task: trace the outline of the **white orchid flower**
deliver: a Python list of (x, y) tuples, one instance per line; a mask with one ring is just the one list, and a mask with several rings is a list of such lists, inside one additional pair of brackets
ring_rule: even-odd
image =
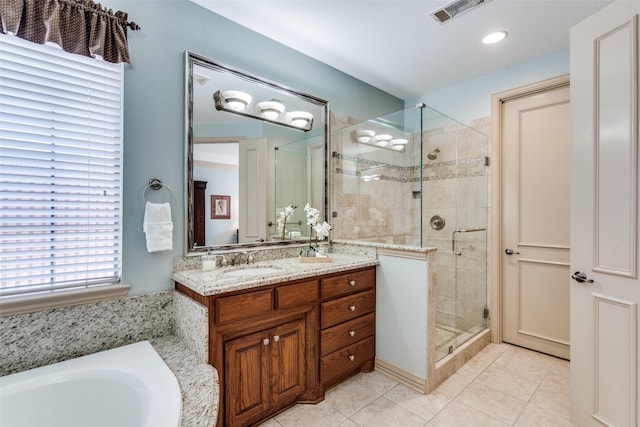
[(328, 223), (325, 220), (322, 224), (318, 224), (313, 227), (314, 231), (315, 231), (318, 238), (322, 240), (329, 237), (329, 233), (331, 229), (332, 231), (332, 226)]
[(307, 221), (307, 225), (313, 226), (317, 225), (320, 220), (320, 212), (316, 209), (311, 207), (309, 203), (307, 203), (304, 208), (304, 209), (306, 213)]

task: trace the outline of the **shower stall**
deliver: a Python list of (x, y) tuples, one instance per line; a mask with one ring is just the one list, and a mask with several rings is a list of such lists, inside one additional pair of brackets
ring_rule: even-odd
[(428, 339), (435, 343), (435, 362), (443, 359), (481, 332), (486, 330), (488, 323), (487, 296), (487, 281), (488, 139), (486, 135), (422, 104), (364, 122), (344, 117), (334, 117), (332, 140), (332, 182), (333, 238), (354, 241), (364, 241), (382, 245), (418, 247), (431, 251), (430, 274), (433, 280), (429, 294), (429, 309), (436, 326), (431, 325)]

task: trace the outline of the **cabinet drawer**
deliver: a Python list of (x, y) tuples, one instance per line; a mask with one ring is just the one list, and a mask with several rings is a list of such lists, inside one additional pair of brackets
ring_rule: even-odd
[(272, 297), (272, 289), (255, 291), (233, 296), (223, 297), (216, 300), (216, 319), (217, 323), (222, 323), (235, 320), (251, 318), (256, 316), (273, 310)]
[(314, 280), (295, 284), (283, 286), (276, 288), (276, 308), (286, 308), (304, 304), (313, 303), (317, 301), (318, 297), (318, 280)]
[(344, 274), (327, 278), (321, 280), (321, 298), (323, 299), (330, 298), (371, 288), (375, 285), (375, 269), (369, 269), (367, 270)]
[(375, 354), (375, 345), (374, 336), (355, 343), (347, 347), (329, 354), (321, 358), (320, 374), (322, 383), (326, 383), (334, 379), (347, 374), (358, 369), (363, 363), (373, 358)]
[(373, 290), (369, 290), (330, 301), (325, 302), (321, 304), (321, 328), (326, 328), (360, 316), (367, 313), (374, 311), (375, 307), (375, 294)]
[(341, 348), (352, 344), (374, 334), (375, 332), (375, 315), (371, 313), (321, 331), (321, 355), (325, 355)]

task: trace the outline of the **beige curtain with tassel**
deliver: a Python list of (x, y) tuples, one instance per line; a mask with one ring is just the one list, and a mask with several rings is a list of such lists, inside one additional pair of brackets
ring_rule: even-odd
[(66, 52), (92, 57), (101, 57), (106, 61), (114, 63), (130, 62), (127, 39), (127, 28), (134, 30), (140, 29), (135, 23), (127, 21), (127, 13), (119, 11), (114, 13), (89, 0), (0, 0), (0, 32), (12, 34), (35, 43), (43, 44), (50, 42), (57, 44)]

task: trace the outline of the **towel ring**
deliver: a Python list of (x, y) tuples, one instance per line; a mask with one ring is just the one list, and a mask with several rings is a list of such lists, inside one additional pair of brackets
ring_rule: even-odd
[(168, 190), (170, 197), (169, 203), (171, 203), (173, 199), (173, 194), (170, 188), (167, 184), (165, 184), (159, 179), (155, 178), (151, 178), (148, 183), (143, 192), (143, 198), (146, 203), (147, 201), (147, 193), (149, 189), (155, 190), (159, 190), (163, 187), (164, 187)]

